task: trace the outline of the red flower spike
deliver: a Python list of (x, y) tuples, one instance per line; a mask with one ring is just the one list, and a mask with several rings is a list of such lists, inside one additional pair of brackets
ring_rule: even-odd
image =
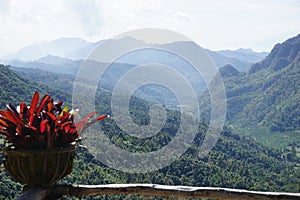
[(47, 104), (47, 108), (48, 112), (52, 111), (55, 107), (53, 104), (53, 98), (51, 98), (49, 103)]
[(1, 125), (0, 126), (0, 130), (6, 130), (6, 127)]
[(54, 105), (62, 106), (63, 102), (61, 99), (60, 101), (59, 101)]
[(20, 119), (19, 116), (17, 116), (11, 112), (10, 111), (6, 111), (5, 114), (6, 114), (6, 118), (11, 122), (17, 125), (23, 124), (22, 123)]
[(27, 112), (27, 108), (26, 103), (22, 102), (20, 104), (20, 119), (24, 120), (26, 118)]
[(17, 127), (16, 129), (17, 135), (22, 135), (22, 131), (20, 127)]
[(42, 110), (47, 102), (49, 101), (51, 97), (49, 96), (51, 95), (46, 94), (41, 101), (41, 102), (36, 111), (37, 114), (39, 115)]
[(56, 126), (60, 126), (62, 124), (67, 120), (69, 116), (68, 112), (64, 112), (63, 115), (58, 117), (55, 122)]
[(38, 130), (37, 129), (37, 128), (31, 125), (27, 126), (26, 127), (34, 131)]
[(6, 126), (7, 130), (11, 132), (14, 132), (17, 126), (17, 125), (10, 121), (6, 118), (2, 116), (1, 118), (0, 116), (1, 123), (4, 123), (2, 125)]
[(55, 120), (57, 119), (55, 115), (49, 112), (45, 112), (53, 121), (57, 121)]
[(63, 130), (66, 132), (64, 133), (69, 133), (69, 132), (71, 128), (71, 122), (64, 122), (66, 123), (62, 124)]
[(99, 116), (97, 119), (97, 121), (99, 121), (103, 119), (108, 118), (111, 116), (109, 115), (101, 115), (103, 116)]
[(31, 102), (29, 111), (30, 115), (34, 115), (34, 113), (39, 101), (39, 93), (36, 91), (32, 99), (32, 102)]
[(90, 122), (88, 122), (86, 126), (90, 126), (96, 122), (102, 120), (106, 118), (109, 118), (111, 116), (109, 115), (104, 115), (97, 117), (97, 118)]
[(62, 121), (63, 117), (64, 116), (61, 116), (56, 119), (55, 124), (56, 126), (60, 126), (63, 122), (62, 123), (63, 119)]
[(69, 131), (69, 134), (72, 135), (77, 134), (77, 130), (76, 127), (72, 126), (71, 127)]
[(93, 120), (89, 122), (84, 123), (79, 125), (79, 127), (76, 126), (76, 127), (78, 131), (79, 136), (84, 130), (98, 121), (99, 121), (106, 118), (110, 117), (110, 115), (104, 115), (100, 116)]
[(1, 110), (0, 111), (0, 116), (5, 116), (5, 111)]
[(7, 128), (9, 126), (4, 120), (0, 119), (0, 125), (6, 127)]
[(29, 123), (31, 126), (33, 122), (35, 117), (35, 114), (33, 114), (29, 116)]
[(47, 131), (48, 122), (49, 122), (46, 118), (44, 121), (43, 119), (40, 125), (40, 133), (43, 133)]
[(67, 111), (63, 111), (63, 115), (62, 115), (64, 120), (68, 119), (69, 117), (69, 113)]
[(80, 129), (80, 127), (81, 127), (88, 122), (88, 120), (96, 114), (95, 110), (94, 112), (92, 112), (90, 113), (81, 120), (74, 125)]

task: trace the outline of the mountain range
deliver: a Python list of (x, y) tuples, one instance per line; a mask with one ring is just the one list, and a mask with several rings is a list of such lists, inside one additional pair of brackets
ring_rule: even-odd
[[(24, 63), (33, 63), (43, 65), (43, 63), (49, 64), (53, 64), (54, 58), (57, 58), (56, 65), (61, 65), (65, 63), (58, 62), (62, 59), (70, 59), (74, 61), (87, 59), (90, 53), (97, 47), (105, 42), (109, 44), (113, 50), (117, 49), (121, 46), (131, 47), (131, 49), (142, 46), (149, 46), (157, 48), (163, 47), (165, 45), (169, 45), (171, 49), (176, 47), (182, 43), (190, 46), (189, 49), (196, 51), (200, 46), (193, 42), (175, 42), (168, 44), (148, 44), (143, 41), (130, 37), (123, 37), (125, 38), (117, 39), (101, 40), (97, 42), (91, 42), (78, 38), (62, 38), (49, 42), (30, 45), (21, 49), (14, 53), (2, 57), (1, 59), (7, 64), (18, 66), (24, 65)], [(269, 53), (263, 52), (260, 53), (254, 52), (250, 49), (240, 49), (232, 51), (231, 50), (215, 51), (204, 49), (215, 63), (218, 68), (222, 67), (227, 64), (233, 65), (241, 71), (247, 71), (252, 64), (261, 60)], [(131, 64), (139, 64), (148, 60), (142, 60), (147, 57), (141, 52), (138, 57), (131, 57), (122, 61)], [(169, 57), (160, 57), (160, 54), (158, 53), (150, 55), (159, 62), (165, 61), (166, 59), (172, 61), (172, 63), (178, 62)], [(52, 55), (51, 61), (53, 63), (48, 63), (47, 58)], [(97, 60), (103, 62), (109, 62), (106, 60)]]
[(216, 51), (216, 52), (228, 57), (234, 58), (251, 63), (256, 62), (254, 63), (259, 62), (265, 57), (268, 55), (268, 52), (255, 52), (251, 49), (250, 48), (246, 49), (242, 48), (240, 48), (236, 50), (224, 50)]
[[(145, 46), (151, 48), (147, 48), (137, 51), (131, 52), (121, 57), (110, 66), (110, 70), (105, 74), (104, 87), (112, 88), (117, 79), (125, 74), (126, 70), (132, 69), (136, 65), (142, 65), (146, 63), (157, 63), (171, 66), (181, 73), (186, 78), (190, 81), (193, 88), (198, 95), (208, 88), (203, 80), (199, 80), (199, 74), (195, 72), (192, 66), (183, 60), (181, 57), (175, 56), (167, 51), (162, 51), (159, 49), (166, 49), (177, 52), (181, 49), (187, 49), (194, 60), (199, 60), (198, 52), (202, 52), (202, 48), (196, 43), (189, 41), (180, 41), (164, 44), (148, 44), (143, 41), (130, 37), (125, 37), (120, 39), (101, 40), (94, 43), (83, 40), (79, 38), (61, 38), (48, 43), (36, 44), (31, 45), (5, 57), (4, 63), (14, 67), (25, 68), (30, 68), (30, 71), (35, 71), (35, 69), (45, 70), (51, 72), (75, 75), (82, 64), (91, 52), (105, 42), (106, 48), (102, 58), (97, 58), (93, 65), (104, 66), (106, 63), (111, 61), (106, 59), (111, 53), (125, 48), (134, 49)], [(250, 50), (245, 50), (241, 49), (231, 52), (230, 56), (226, 56), (221, 52), (212, 51), (208, 49), (203, 49), (219, 68), (228, 64), (235, 66), (240, 71), (247, 71), (250, 67), (258, 58), (263, 59), (266, 53), (257, 53)], [(151, 101), (158, 102), (171, 108), (176, 107), (178, 103), (174, 96), (171, 98), (167, 98), (171, 92), (161, 87), (153, 86), (156, 88), (151, 87), (147, 87), (136, 93), (138, 97)], [(244, 60), (239, 60), (242, 54), (246, 52), (253, 61), (249, 63), (249, 58)], [(153, 93), (156, 93), (155, 97), (153, 99)]]

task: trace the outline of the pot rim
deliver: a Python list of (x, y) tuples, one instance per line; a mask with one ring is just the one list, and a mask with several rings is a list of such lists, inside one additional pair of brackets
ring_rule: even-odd
[(6, 156), (21, 156), (25, 157), (35, 155), (45, 155), (61, 153), (71, 153), (75, 151), (75, 145), (71, 145), (71, 146), (59, 148), (49, 149), (12, 149), (10, 148), (2, 149), (1, 152), (2, 153)]

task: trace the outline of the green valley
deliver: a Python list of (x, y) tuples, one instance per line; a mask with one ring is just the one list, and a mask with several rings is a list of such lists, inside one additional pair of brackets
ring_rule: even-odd
[[(206, 157), (198, 158), (198, 146), (201, 146), (208, 125), (206, 121), (202, 120), (192, 146), (189, 147), (185, 154), (172, 164), (157, 171), (144, 174), (134, 174), (121, 172), (105, 166), (84, 148), (77, 147), (78, 157), (75, 162), (75, 167), (73, 173), (61, 181), (61, 183), (76, 184), (95, 184), (118, 183), (151, 183), (177, 185), (205, 186), (241, 188), (252, 190), (299, 192), (300, 173), (299, 169), (295, 167), (299, 159), (292, 156), (286, 156), (293, 153), (287, 148), (281, 150), (268, 147), (252, 140), (236, 134), (229, 128), (224, 129), (221, 137), (212, 151)], [(130, 136), (118, 128), (113, 119), (114, 118), (101, 122), (102, 127), (110, 141), (123, 149), (130, 151), (147, 152), (161, 148), (173, 138), (180, 119), (180, 113), (175, 110), (168, 110), (168, 119), (166, 124), (159, 134), (149, 138), (141, 139)], [(21, 78), (6, 66), (0, 66), (3, 71), (2, 76), (9, 80), (14, 80), (14, 84), (21, 85), (27, 90), (28, 96), (32, 95), (31, 90), (39, 90), (55, 94), (57, 98), (70, 102), (70, 94), (52, 89)], [(2, 169), (1, 174), (1, 179), (0, 192), (3, 198), (10, 199), (20, 194), (21, 189), (21, 185), (15, 183)], [(147, 123), (148, 114), (148, 102), (133, 97), (131, 101), (133, 116), (136, 120), (136, 123)], [(109, 94), (102, 94), (97, 108), (99, 112), (110, 112), (110, 106), (102, 102), (109, 102)], [(19, 102), (27, 98), (20, 95), (7, 95), (12, 99), (4, 99), (9, 102)], [(2, 85), (1, 90), (10, 94), (10, 90), (5, 90), (6, 86)], [(109, 196), (100, 196), (99, 199), (107, 199)], [(97, 133), (97, 131), (92, 129), (88, 131)], [(110, 198), (120, 198), (120, 196), (113, 196)], [(95, 142), (91, 136), (90, 140)], [(89, 143), (84, 143), (87, 147)]]
[[(97, 139), (97, 130), (90, 128), (83, 145), (88, 147), (77, 147), (78, 156), (75, 161), (75, 167), (72, 174), (63, 179), (60, 183), (75, 184), (139, 183), (151, 183), (175, 185), (222, 187), (238, 188), (252, 190), (271, 191), (300, 192), (300, 145), (300, 107), (299, 103), (300, 99), (299, 87), (300, 83), (300, 35), (281, 44), (276, 45), (270, 54), (262, 61), (253, 65), (248, 72), (240, 72), (231, 65), (227, 65), (219, 70), (224, 79), (227, 98), (227, 109), (226, 124), (217, 143), (207, 156), (200, 158), (198, 154), (198, 150), (202, 143), (209, 125), (208, 119), (203, 118), (199, 124), (196, 136), (192, 144), (182, 156), (170, 165), (149, 173), (126, 173), (110, 168), (99, 161), (95, 155), (94, 143), (100, 143)], [(7, 103), (17, 104), (22, 101), (28, 102), (36, 89), (41, 93), (49, 93), (57, 99), (63, 99), (67, 104), (71, 102), (72, 85), (74, 80), (74, 75), (70, 74), (56, 73), (39, 69), (29, 68), (16, 68), (8, 66), (0, 65), (0, 107), (4, 108)], [(119, 128), (113, 117), (99, 123), (108, 140), (120, 148), (130, 152), (150, 152), (162, 148), (174, 138), (180, 123), (181, 113), (177, 110), (166, 109), (167, 115), (166, 125), (155, 136), (144, 138), (133, 137)], [(130, 101), (130, 114), (134, 122), (141, 125), (149, 125), (149, 107), (151, 103), (133, 96)], [(20, 194), (21, 185), (13, 181), (4, 170), (1, 170), (0, 199), (11, 199)], [(99, 87), (96, 96), (96, 110), (100, 113), (111, 114), (110, 101), (112, 91)], [(110, 196), (104, 195), (92, 199), (117, 199), (130, 198), (130, 196)], [(209, 110), (202, 109), (206, 112), (203, 116), (209, 117)], [(208, 102), (207, 97), (203, 96), (201, 100)], [(209, 108), (208, 104), (203, 104), (205, 108)], [(105, 154), (105, 150), (99, 154)]]

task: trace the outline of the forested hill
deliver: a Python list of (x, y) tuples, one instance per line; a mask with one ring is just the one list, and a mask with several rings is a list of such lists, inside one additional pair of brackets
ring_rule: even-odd
[(288, 66), (290, 64), (298, 58), (298, 62), (299, 60), (300, 44), (300, 34), (295, 37), (291, 38), (280, 44), (280, 43), (276, 44), (269, 55), (263, 60), (260, 62), (255, 64), (250, 68), (249, 73), (254, 73), (262, 69), (271, 68), (271, 70), (277, 71), (284, 67)]
[[(212, 151), (205, 158), (198, 158), (198, 148), (201, 144), (208, 126), (206, 122), (202, 120), (193, 144), (188, 149), (185, 154), (169, 166), (157, 171), (145, 174), (135, 174), (123, 173), (103, 165), (100, 161), (96, 160), (86, 149), (78, 148), (78, 157), (75, 162), (75, 167), (73, 173), (62, 181), (63, 183), (74, 184), (92, 184), (115, 183), (152, 183), (176, 185), (206, 186), (241, 188), (254, 190), (299, 192), (300, 178), (299, 168), (296, 167), (298, 159), (295, 151), (288, 149), (279, 150), (266, 147), (253, 140), (242, 137), (232, 133), (231, 129), (225, 128), (220, 138)], [(163, 147), (175, 136), (180, 120), (180, 113), (177, 111), (167, 110), (168, 118), (166, 123), (162, 130), (153, 137), (145, 138), (140, 138), (132, 137), (119, 129), (113, 118), (104, 121), (101, 124), (106, 135), (112, 143), (127, 151), (134, 152), (149, 152), (154, 151)], [(1, 85), (0, 95), (5, 94), (8, 98), (3, 105), (9, 102), (14, 104), (24, 100), (28, 102), (34, 91), (38, 90), (41, 94), (45, 92), (61, 99), (69, 97), (67, 93), (58, 91), (25, 79), (17, 75), (5, 66), (1, 66), (1, 72), (2, 80), (6, 80)], [(21, 189), (4, 171), (0, 171), (0, 199), (13, 199)], [(148, 108), (148, 103), (144, 101), (132, 98), (130, 105), (132, 105), (130, 112), (135, 122), (147, 124)], [(108, 97), (102, 97), (102, 104), (97, 104), (97, 108), (109, 113), (109, 104)], [(92, 142), (100, 142), (96, 139), (90, 138)], [(108, 199), (107, 195), (98, 198), (101, 199)], [(92, 143), (83, 143), (88, 148)], [(19, 94), (19, 90), (23, 90), (28, 92)], [(112, 197), (122, 199), (124, 197)]]
[[(70, 101), (70, 94), (58, 90), (54, 88), (51, 88), (45, 85), (37, 83), (28, 79), (22, 77), (11, 70), (9, 66), (5, 66), (0, 64), (0, 109), (4, 108), (6, 104), (11, 103), (15, 105), (22, 101), (26, 102), (30, 102), (33, 95), (36, 90), (43, 94), (50, 93), (54, 98)], [(39, 76), (36, 73), (35, 76)]]
[(271, 131), (296, 131), (300, 129), (300, 73), (300, 35), (299, 35), (275, 46), (269, 55), (262, 61), (253, 65), (248, 73), (242, 75), (235, 70), (227, 66), (226, 68), (221, 70), (224, 75), (228, 106), (227, 113), (227, 122), (237, 127), (246, 127), (251, 129), (266, 128)]

